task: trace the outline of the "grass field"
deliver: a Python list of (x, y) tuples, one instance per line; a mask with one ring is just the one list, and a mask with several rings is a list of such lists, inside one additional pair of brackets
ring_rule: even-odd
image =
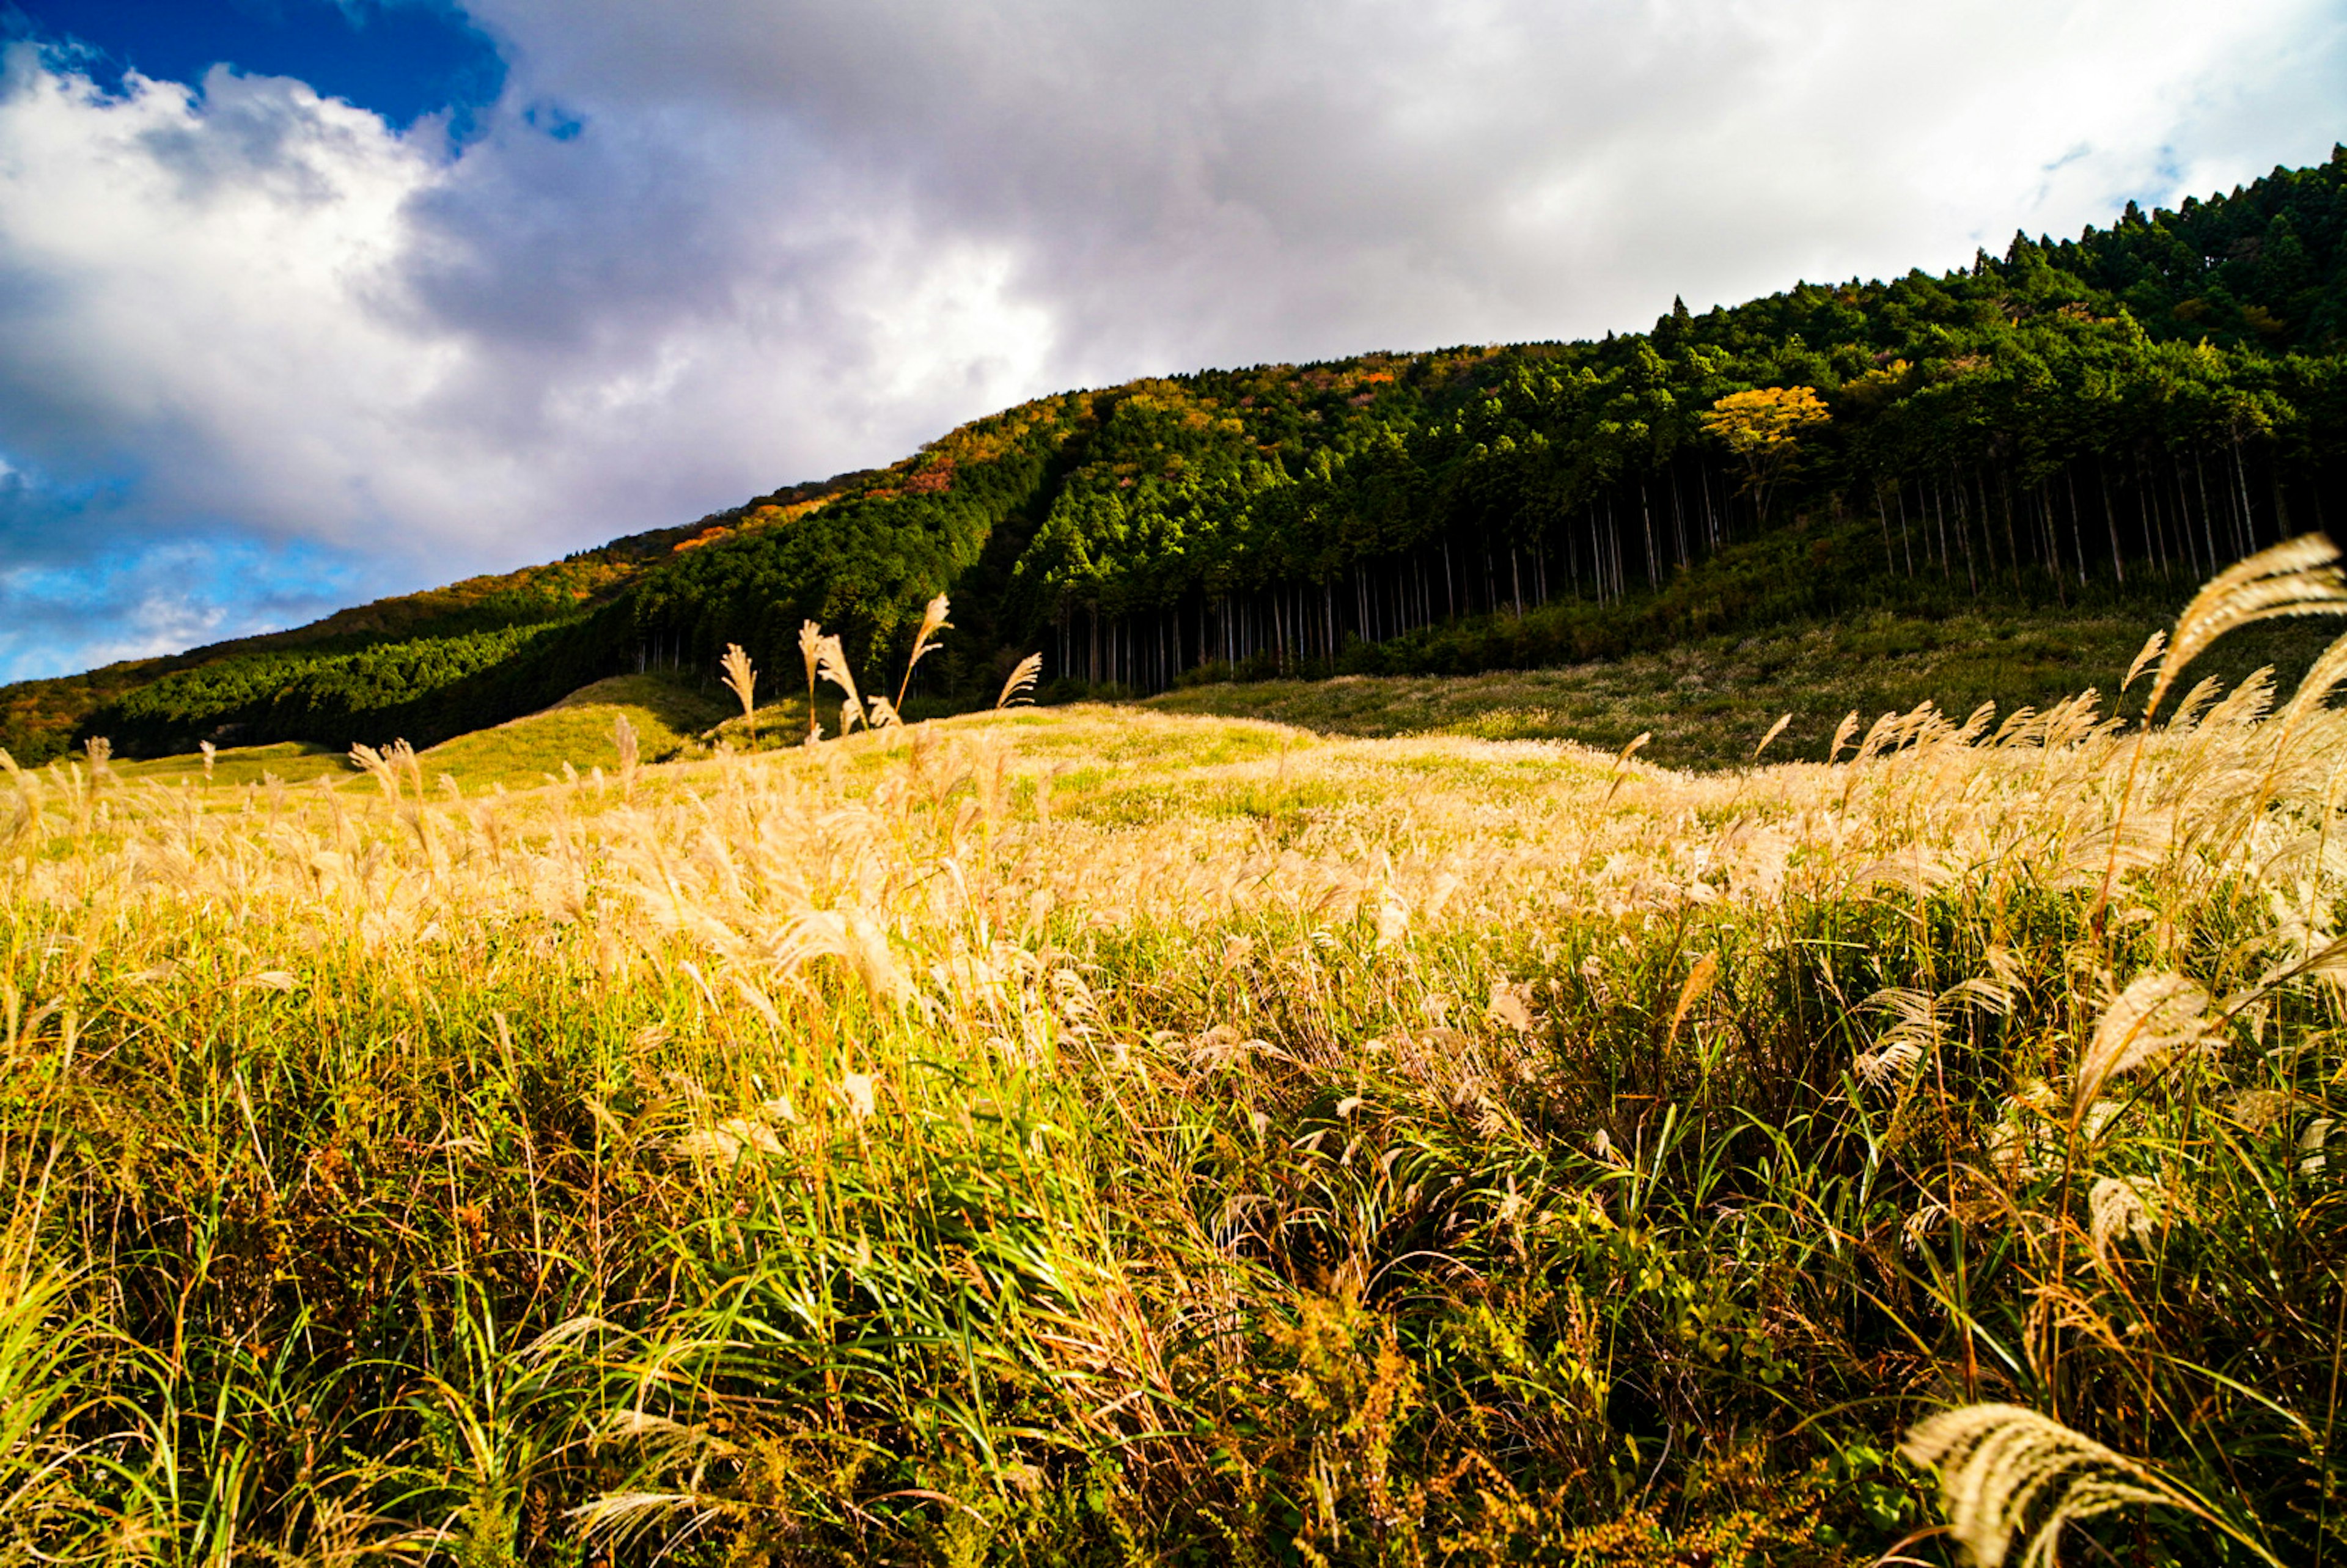
[[(1428, 733), (1500, 739), (1568, 739), (1612, 751), (1649, 732), (1649, 759), (1678, 767), (1740, 766), (1777, 716), (1793, 719), (1769, 749), (1773, 757), (1822, 761), (1839, 723), (1853, 710), (1868, 723), (1887, 711), (1905, 712), (1926, 700), (1960, 717), (1983, 702), (2045, 705), (2091, 688), (2112, 692), (2146, 635), (2143, 619), (2109, 613), (2062, 614), (2050, 610), (1919, 616), (1877, 612), (1850, 623), (1789, 627), (1747, 636), (1691, 639), (1677, 647), (1562, 668), (1457, 676), (1340, 676), (1332, 680), (1233, 682), (1184, 687), (1147, 700), (1149, 706), (1168, 712), (1264, 717), (1327, 733), (1374, 736)], [(2252, 627), (2218, 649), (2202, 669), (2234, 684), (2265, 664), (2294, 682), (2328, 641), (2319, 627), (2289, 623)]]
[[(295, 741), (267, 745), (226, 749), (219, 753), (208, 781), (224, 786), (258, 785), (272, 778), (286, 783), (306, 783), (322, 776), (340, 778), (351, 772), (347, 755), (333, 749)], [(141, 760), (113, 760), (107, 764), (118, 777), (128, 781), (174, 782), (207, 778), (201, 755), (193, 754)]]
[[(602, 1563), (1935, 1563), (2061, 1539), (2072, 1561), (2314, 1563), (2347, 1553), (2337, 1452), (2347, 1200), (2327, 1145), (2347, 1106), (2339, 999), (2347, 721), (2325, 705), (2343, 659), (2277, 709), (2265, 688), (2170, 694), (2147, 730), (2076, 702), (1967, 726), (1916, 707), (1816, 760), (1686, 773), (1559, 741), (1341, 736), (1255, 720), (1097, 705), (975, 716), (774, 751), (629, 768), (555, 723), (381, 759), (338, 788), (65, 766), (15, 773), (0, 835), (0, 1550), (17, 1562)], [(2286, 592), (2347, 598), (2347, 583), (2308, 568)], [(1777, 716), (1768, 702), (1732, 726), (1747, 749)]]
[(559, 782), (566, 764), (577, 774), (620, 766), (614, 722), (624, 717), (635, 732), (641, 762), (663, 763), (694, 748), (694, 737), (716, 724), (726, 710), (682, 683), (651, 674), (612, 677), (581, 689), (548, 710), (443, 743), (422, 754), (426, 774), (446, 773), (469, 787), (529, 788)]

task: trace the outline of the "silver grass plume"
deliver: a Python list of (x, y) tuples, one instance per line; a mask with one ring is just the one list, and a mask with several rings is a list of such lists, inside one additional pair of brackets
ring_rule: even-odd
[(1614, 761), (1605, 801), (1608, 804), (1625, 776), (1629, 761), (1653, 739), (1652, 732), (1642, 732), (1621, 749)]
[(1837, 758), (1840, 753), (1856, 733), (1860, 722), (1860, 713), (1855, 709), (1847, 714), (1837, 726), (1829, 745), (1828, 760), (1829, 764)]
[(725, 685), (733, 691), (741, 703), (752, 749), (755, 748), (754, 698), (756, 673), (750, 658), (739, 644), (729, 643), (720, 661)]
[(2347, 612), (2347, 578), (2338, 569), (2338, 548), (2322, 534), (2309, 534), (2256, 553), (2219, 574), (2196, 595), (2180, 615), (2160, 665), (2144, 712), (2147, 723), (2183, 669), (2224, 632), (2244, 624), (2277, 617)]
[(2125, 1239), (2149, 1240), (2162, 1203), (2158, 1191), (2136, 1179), (2105, 1175), (2094, 1183), (2088, 1196), (2091, 1248), (2098, 1260), (2108, 1266), (2114, 1245)]
[(2017, 1535), (2023, 1539), (2022, 1568), (2050, 1568), (2062, 1526), (2137, 1504), (2173, 1506), (2207, 1520), (2208, 1511), (2143, 1465), (2035, 1411), (2014, 1405), (1991, 1403), (1969, 1406), (1931, 1417), (1911, 1429), (1901, 1449), (1908, 1461), (1941, 1471), (1942, 1502), (1952, 1532), (1980, 1568), (2001, 1568)]
[(1032, 702), (1031, 692), (1039, 679), (1042, 662), (1042, 654), (1039, 651), (1030, 654), (1020, 661), (1005, 682), (994, 706), (998, 712), (1021, 702)]
[(862, 702), (846, 656), (840, 637), (835, 634), (821, 638), (817, 651), (818, 675), (839, 689), (844, 697), (840, 725), (843, 737), (866, 720)]
[(383, 790), (387, 800), (396, 804), (399, 798), (399, 784), (397, 775), (391, 762), (374, 748), (362, 743), (354, 743), (347, 754), (351, 763), (374, 779)]
[(821, 731), (815, 706), (815, 687), (819, 672), (821, 649), (824, 639), (819, 623), (812, 619), (804, 620), (798, 634), (798, 645), (805, 667), (807, 692), (807, 728), (806, 743), (812, 745), (821, 738)]
[(2164, 652), (2168, 645), (2168, 633), (2163, 630), (2153, 631), (2129, 666), (2119, 689), (2122, 695), (2129, 689), (2144, 670)]
[(901, 710), (915, 669), (923, 657), (935, 648), (934, 636), (938, 631), (952, 629), (946, 618), (949, 611), (949, 602), (947, 595), (940, 593), (928, 602), (898, 693), (891, 705), (892, 715)]
[(2209, 707), (2217, 702), (2222, 692), (2222, 681), (2214, 675), (2202, 679), (2190, 688), (2178, 704), (2168, 724), (2170, 731), (2184, 731), (2191, 729)]
[(2177, 1050), (2198, 1042), (2208, 1031), (2209, 994), (2195, 982), (2168, 971), (2139, 975), (2107, 1005), (2078, 1064), (2075, 1102), (2081, 1108), (2093, 1104), (2110, 1079), (2166, 1061)]
[(412, 782), (420, 806), (425, 794), (419, 757), (409, 742), (400, 737), (384, 749), (383, 755), (387, 765), (393, 770), (395, 778), (404, 773)]
[(1973, 1012), (1983, 1017), (2009, 1016), (2018, 1002), (2019, 982), (2009, 954), (1991, 949), (1992, 974), (1968, 979), (1936, 995), (1922, 989), (1891, 988), (1869, 997), (1866, 1006), (1890, 1014), (1895, 1021), (1875, 1042), (1874, 1049), (1855, 1058), (1852, 1068), (1862, 1080), (1873, 1087), (1903, 1087), (1932, 1052), (1945, 1040), (1950, 1021)]

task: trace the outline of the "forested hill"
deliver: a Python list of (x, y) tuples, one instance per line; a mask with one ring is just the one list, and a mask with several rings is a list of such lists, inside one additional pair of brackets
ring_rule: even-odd
[(1151, 691), (1202, 670), (1453, 668), (1600, 653), (1617, 643), (1838, 610), (1873, 595), (1939, 601), (2178, 589), (2257, 545), (2347, 518), (2347, 149), (2176, 211), (2135, 210), (2074, 240), (2027, 239), (1951, 274), (1812, 285), (1696, 316), (1680, 307), (1643, 334), (1207, 372), (1041, 399), (958, 428), (892, 467), (796, 487), (602, 556), (596, 579), (493, 625), (397, 627), (230, 646), (71, 693), (72, 682), (0, 691), (0, 744), (32, 761), (90, 733), (133, 753), (190, 748), (197, 738), (428, 741), (543, 704), (599, 676), (654, 665), (705, 670), (734, 641), (771, 671), (794, 668), (800, 620), (818, 619), (870, 667), (897, 661), (928, 598), (951, 592), (957, 630), (922, 674), (933, 702), (978, 698), (1022, 651), (1043, 649), (1047, 681)]

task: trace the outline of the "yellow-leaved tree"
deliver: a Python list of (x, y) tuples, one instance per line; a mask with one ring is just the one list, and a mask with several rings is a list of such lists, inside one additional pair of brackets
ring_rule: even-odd
[(1829, 422), (1830, 414), (1810, 386), (1759, 388), (1731, 394), (1717, 400), (1703, 418), (1704, 426), (1743, 461), (1746, 470), (1746, 490), (1753, 496), (1760, 521), (1766, 525), (1769, 497), (1778, 487), (1798, 468), (1802, 435)]

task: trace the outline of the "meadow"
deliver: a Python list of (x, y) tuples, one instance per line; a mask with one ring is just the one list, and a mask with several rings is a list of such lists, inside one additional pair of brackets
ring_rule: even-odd
[(2329, 707), (2347, 651), (2321, 656), (2297, 689), (2191, 682), (2209, 641), (2257, 618), (2347, 606), (2330, 548), (2305, 541), (2235, 568), (2106, 691), (2014, 712), (1921, 707), (1850, 722), (1810, 760), (1772, 761), (1769, 709), (1746, 714), (1747, 764), (1692, 774), (1560, 740), (1333, 735), (1253, 719), (1094, 705), (995, 712), (652, 766), (637, 690), (614, 692), (552, 767), (539, 729), (313, 774), (13, 765), (1, 848), (0, 1559), (11, 1562), (603, 1563), (1832, 1563), (2075, 1561), (2325, 1563), (2347, 1552), (2338, 1458), (2347, 1199), (2327, 1149), (2347, 1098), (2340, 1022), (2347, 719)]
[[(1852, 710), (1868, 717), (1929, 701), (1947, 712), (1966, 715), (1983, 701), (2011, 708), (2055, 702), (2122, 673), (2151, 626), (2169, 620), (2187, 595), (2063, 610), (2051, 605), (1856, 607), (1849, 613), (1724, 634), (1684, 636), (1600, 659), (1467, 674), (1340, 674), (1328, 679), (1197, 682), (1144, 700), (1157, 711), (1266, 718), (1322, 733), (1359, 736), (1450, 734), (1491, 739), (1573, 740), (1613, 751), (1646, 733), (1644, 758), (1676, 767), (1712, 770), (1750, 762), (1758, 726), (1783, 714), (1791, 720), (1766, 753), (1775, 760), (1824, 761), (1840, 721)], [(2232, 685), (2268, 666), (2286, 683), (2301, 676), (2330, 640), (2320, 622), (2289, 620), (2250, 625), (2218, 644), (2195, 667)]]

